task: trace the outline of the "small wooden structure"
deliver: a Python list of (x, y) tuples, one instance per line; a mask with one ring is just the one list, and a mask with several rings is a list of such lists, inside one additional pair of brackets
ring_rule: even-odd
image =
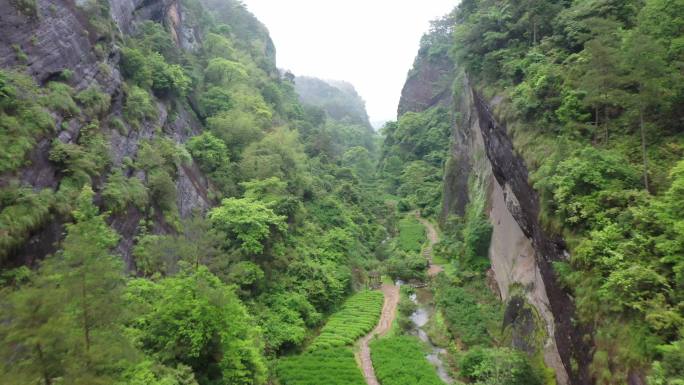
[(370, 288), (373, 289), (379, 289), (382, 285), (381, 275), (376, 271), (372, 271), (368, 273), (368, 283)]

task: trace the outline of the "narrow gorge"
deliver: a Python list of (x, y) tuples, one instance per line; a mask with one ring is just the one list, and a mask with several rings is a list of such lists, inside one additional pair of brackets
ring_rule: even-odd
[[(382, 83), (406, 42), (383, 6), (330, 2), (324, 14), (317, 5), (294, 2), (283, 12), (283, 4), (233, 0), (0, 0), (0, 383), (10, 385), (443, 385), (680, 385), (684, 383), (684, 5), (681, 0), (582, 0), (564, 1), (464, 0), (447, 5), (453, 10), (429, 23), (398, 99)], [(283, 68), (272, 35), (308, 62), (336, 44), (336, 63), (319, 71), (375, 80), (364, 84), (320, 78)], [(395, 17), (420, 25), (424, 3), (396, 4)], [(378, 126), (377, 105), (386, 99), (399, 100), (396, 116)], [(346, 31), (336, 30), (334, 8), (356, 14)], [(252, 12), (252, 7), (283, 23), (271, 31)]]

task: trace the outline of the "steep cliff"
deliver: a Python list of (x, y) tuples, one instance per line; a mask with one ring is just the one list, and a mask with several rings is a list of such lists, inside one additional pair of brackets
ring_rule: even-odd
[[(488, 255), (496, 289), (506, 306), (504, 325), (511, 335), (511, 345), (532, 355), (541, 354), (547, 366), (554, 369), (557, 384), (590, 384), (586, 369), (590, 361), (590, 346), (582, 338), (586, 331), (576, 325), (572, 299), (561, 286), (552, 266), (553, 261), (565, 261), (567, 255), (562, 240), (546, 234), (539, 222), (539, 199), (528, 181), (528, 170), (523, 160), (517, 155), (506, 130), (491, 112), (491, 107), (501, 102), (501, 97), (486, 102), (469, 82), (467, 77), (447, 55), (428, 60), (420, 53), (403, 89), (399, 112), (420, 111), (440, 105), (449, 105), (453, 122), (450, 140), (451, 144), (450, 155), (444, 166), (442, 221), (451, 215), (464, 216), (469, 203), (479, 194), (484, 194), (486, 213), (492, 226), (492, 232)], [(453, 94), (451, 87), (437, 86), (441, 84), (453, 85)]]
[[(180, 145), (201, 131), (200, 119), (195, 111), (197, 102), (191, 95), (184, 99), (153, 94), (154, 118), (146, 119), (137, 129), (124, 117), (127, 89), (120, 68), (122, 43), (137, 32), (146, 22), (159, 23), (167, 29), (178, 51), (192, 53), (200, 47), (204, 27), (198, 21), (204, 11), (198, 3), (172, 0), (55, 1), (18, 2), (11, 0), (1, 0), (0, 22), (3, 32), (0, 38), (0, 67), (16, 69), (31, 76), (39, 87), (46, 87), (57, 80), (65, 83), (72, 96), (88, 89), (101, 90), (110, 101), (104, 110), (94, 114), (82, 105), (67, 114), (51, 110), (52, 128), (37, 136), (34, 147), (26, 152), (22, 166), (0, 173), (0, 188), (18, 184), (36, 191), (47, 189), (58, 195), (65, 173), (50, 157), (54, 139), (66, 144), (77, 144), (84, 128), (96, 118), (102, 134), (106, 138), (107, 166), (93, 177), (96, 193), (102, 193), (109, 171), (124, 167), (126, 176), (146, 180), (146, 171), (129, 167), (136, 159), (141, 142), (165, 137)], [(30, 264), (55, 250), (68, 214), (54, 205), (40, 220), (10, 231), (12, 239), (1, 252), (7, 265)], [(209, 192), (209, 182), (193, 161), (178, 166), (174, 173), (175, 201), (180, 218), (186, 218), (196, 211), (202, 212), (215, 203)], [(265, 27), (237, 3), (219, 3), (207, 1), (205, 5), (227, 8), (223, 14), (226, 22), (245, 23), (244, 28), (234, 28), (241, 32), (253, 30), (256, 36), (251, 38), (250, 47), (259, 44), (266, 59), (261, 65), (275, 74), (275, 52)], [(130, 252), (141, 221), (156, 204), (152, 202), (149, 207), (138, 207), (134, 203), (110, 216), (111, 224), (122, 236), (118, 249), (131, 268)], [(152, 215), (151, 232), (164, 233), (173, 229), (162, 215)], [(14, 203), (5, 201), (3, 210)]]

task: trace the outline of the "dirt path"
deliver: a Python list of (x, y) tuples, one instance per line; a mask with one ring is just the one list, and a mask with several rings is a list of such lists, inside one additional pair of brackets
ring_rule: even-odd
[(382, 336), (390, 330), (396, 315), (397, 306), (399, 301), (399, 287), (395, 285), (384, 284), (381, 289), (384, 295), (384, 301), (380, 319), (375, 329), (359, 340), (359, 350), (356, 354), (357, 360), (361, 366), (364, 377), (368, 385), (379, 385), (372, 364), (369, 343), (376, 335)]
[(433, 224), (428, 221), (420, 216), (419, 212), (416, 211), (415, 215), (417, 219), (426, 229), (428, 239), (429, 243), (427, 247), (423, 250), (423, 256), (427, 259), (429, 263), (428, 274), (431, 277), (435, 276), (443, 271), (443, 266), (432, 264), (432, 253), (433, 245), (439, 241), (439, 236)]

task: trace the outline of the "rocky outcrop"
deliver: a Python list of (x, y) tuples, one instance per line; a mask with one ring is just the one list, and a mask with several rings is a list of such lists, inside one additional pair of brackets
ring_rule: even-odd
[[(553, 261), (564, 261), (567, 255), (562, 239), (546, 234), (538, 220), (539, 203), (537, 194), (528, 181), (528, 170), (523, 160), (516, 154), (505, 127), (499, 124), (490, 110), (489, 105), (472, 87), (464, 75), (461, 80), (460, 92), (455, 103), (458, 119), (453, 131), (452, 162), (459, 163), (461, 167), (447, 167), (445, 178), (445, 208), (456, 215), (467, 203), (467, 188), (465, 195), (462, 189), (463, 183), (473, 177), (481, 181), (485, 187), (489, 219), (493, 227), (489, 256), (502, 300), (508, 303), (509, 322), (513, 324), (513, 343), (530, 350), (530, 344), (523, 339), (535, 334), (545, 336), (540, 348), (547, 365), (555, 370), (558, 384), (591, 384), (587, 371), (590, 360), (590, 347), (583, 339), (586, 331), (574, 324), (574, 306), (571, 298), (558, 282), (552, 265)], [(534, 312), (522, 311), (519, 303), (521, 299), (534, 308)], [(539, 327), (543, 329), (534, 331), (533, 312), (541, 321)]]
[[(135, 159), (141, 141), (160, 135), (169, 137), (178, 143), (183, 143), (190, 137), (200, 132), (201, 124), (186, 102), (157, 100), (157, 119), (146, 122), (139, 128), (114, 129), (110, 123), (114, 118), (121, 119), (124, 101), (123, 80), (118, 70), (119, 55), (115, 37), (95, 28), (83, 1), (67, 0), (37, 0), (35, 12), (17, 8), (14, 0), (0, 0), (0, 23), (3, 32), (0, 36), (0, 68), (13, 68), (29, 74), (41, 85), (62, 78), (63, 71), (71, 72), (68, 82), (77, 92), (97, 83), (103, 91), (111, 96), (111, 109), (99, 117), (101, 130), (109, 142), (111, 167), (120, 167), (126, 158)], [(186, 17), (185, 10), (178, 0), (109, 0), (113, 33), (127, 35), (135, 32), (137, 26), (148, 19), (166, 24), (180, 49), (193, 50), (198, 47), (200, 28), (192, 17)], [(13, 175), (2, 177), (19, 179), (21, 183), (37, 190), (45, 188), (58, 190), (61, 176), (48, 157), (52, 142), (55, 138), (66, 143), (77, 142), (81, 129), (92, 119), (82, 114), (65, 122), (59, 115), (53, 115), (56, 124), (54, 134), (41, 139), (29, 155), (30, 163)], [(208, 194), (209, 182), (196, 166), (191, 163), (180, 168), (176, 176), (177, 203), (181, 217), (187, 217), (197, 211), (203, 212), (213, 204)], [(31, 234), (27, 242), (8, 258), (10, 264), (31, 264), (56, 250), (56, 244), (63, 235), (63, 223), (69, 219), (55, 214), (52, 219)], [(118, 249), (128, 266), (132, 267), (130, 255), (143, 213), (131, 205), (124, 213), (113, 215), (110, 219), (111, 226), (122, 236)], [(173, 231), (159, 217), (152, 231), (163, 232)], [(95, 190), (99, 191), (106, 180), (106, 173), (95, 180)], [(145, 179), (144, 171), (135, 171), (134, 177)], [(173, 114), (167, 113), (170, 103), (174, 103)]]
[(489, 284), (507, 306), (506, 330), (510, 333), (511, 344), (531, 354), (541, 354), (547, 366), (555, 370), (557, 384), (591, 384), (587, 370), (591, 358), (590, 345), (582, 338), (590, 333), (574, 324), (574, 307), (572, 299), (557, 281), (552, 262), (565, 260), (567, 255), (562, 239), (547, 234), (539, 223), (538, 216), (540, 208), (537, 194), (528, 181), (528, 170), (524, 162), (516, 153), (505, 127), (498, 123), (488, 106), (501, 102), (501, 97), (487, 102), (474, 90), (465, 74), (461, 73), (447, 54), (428, 56), (429, 45), (421, 49), (404, 86), (398, 111), (400, 116), (409, 111), (419, 112), (438, 105), (450, 108), (454, 122), (451, 135), (451, 154), (444, 167), (442, 220), (451, 215), (463, 216), (469, 203), (483, 197), (469, 194), (484, 194), (486, 210), (493, 228), (489, 257), (492, 267), (490, 275), (495, 280)]
[(409, 111), (420, 112), (434, 106), (441, 105), (446, 107), (450, 107), (452, 98), (451, 86), (453, 79), (455, 64), (447, 55), (430, 55), (426, 52), (421, 51), (415, 61), (413, 68), (409, 73), (405, 84), (403, 88), (398, 108), (398, 117)]

